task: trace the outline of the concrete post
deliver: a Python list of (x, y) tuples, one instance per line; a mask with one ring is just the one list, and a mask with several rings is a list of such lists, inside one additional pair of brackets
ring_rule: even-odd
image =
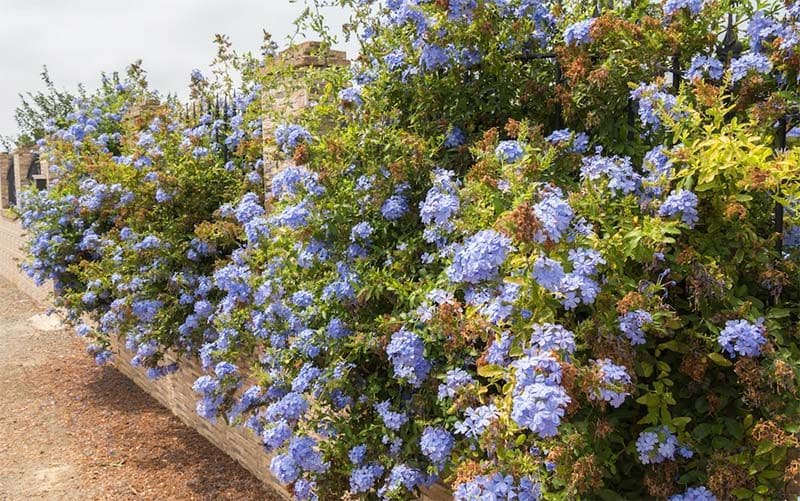
[(10, 154), (4, 152), (0, 154), (0, 210), (10, 208), (9, 199), (8, 173), (12, 165), (12, 158)]
[[(294, 78), (292, 82), (286, 82), (280, 88), (267, 90), (263, 98), (264, 106), (270, 106), (279, 111), (280, 118), (276, 121), (266, 114), (263, 119), (262, 128), (264, 143), (263, 159), (264, 163), (264, 181), (266, 189), (270, 189), (272, 177), (285, 167), (287, 163), (278, 152), (274, 143), (274, 131), (282, 123), (289, 123), (298, 116), (301, 111), (311, 105), (315, 95), (315, 89), (302, 85), (296, 85), (303, 80)], [(309, 41), (289, 48), (278, 55), (280, 61), (292, 68), (299, 71), (301, 77), (309, 68), (340, 67), (346, 67), (350, 65), (345, 51), (329, 50), (320, 55), (321, 43)]]
[(24, 188), (31, 184), (28, 178), (29, 170), (33, 161), (33, 151), (28, 149), (20, 150), (14, 153), (14, 168), (15, 186), (17, 201), (18, 204)]

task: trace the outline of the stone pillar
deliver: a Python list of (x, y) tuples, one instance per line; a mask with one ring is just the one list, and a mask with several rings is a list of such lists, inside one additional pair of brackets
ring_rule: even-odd
[(9, 193), (8, 176), (9, 170), (12, 166), (12, 156), (8, 153), (4, 152), (0, 154), (0, 210), (6, 209), (10, 207), (9, 200)]
[(23, 149), (14, 153), (14, 169), (15, 187), (17, 202), (18, 204), (24, 188), (28, 186), (30, 182), (28, 178), (29, 170), (33, 161), (34, 155), (32, 150), (28, 149)]
[(310, 106), (317, 90), (309, 87), (304, 78), (309, 69), (331, 67), (345, 67), (350, 66), (345, 51), (329, 50), (321, 54), (322, 43), (309, 41), (289, 48), (278, 55), (278, 67), (287, 66), (295, 71), (298, 78), (292, 78), (275, 88), (268, 89), (263, 98), (264, 105), (278, 111), (279, 118), (274, 119), (266, 114), (263, 119), (262, 130), (264, 142), (263, 158), (264, 162), (264, 184), (269, 191), (272, 177), (285, 166), (286, 162), (276, 148), (274, 142), (274, 133), (276, 128), (283, 123), (291, 123), (300, 113), (303, 109)]

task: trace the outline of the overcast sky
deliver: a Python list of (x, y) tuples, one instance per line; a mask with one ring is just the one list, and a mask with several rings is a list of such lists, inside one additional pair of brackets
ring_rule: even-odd
[[(294, 3), (287, 0), (0, 0), (0, 50), (3, 56), (0, 65), (0, 135), (12, 135), (17, 131), (12, 112), (19, 103), (19, 92), (42, 89), (40, 78), (42, 66), (46, 64), (57, 87), (74, 90), (79, 82), (91, 89), (97, 87), (102, 71), (122, 70), (135, 59), (142, 59), (152, 88), (184, 96), (192, 68), (206, 69), (215, 52), (212, 42), (215, 33), (228, 34), (237, 50), (257, 53), (262, 41), (262, 29), (266, 29), (282, 47), (295, 29), (292, 23), (304, 7), (304, 0)], [(340, 27), (347, 18), (344, 12), (334, 10), (326, 12), (329, 26)], [(347, 47), (350, 57), (354, 55), (352, 45)]]

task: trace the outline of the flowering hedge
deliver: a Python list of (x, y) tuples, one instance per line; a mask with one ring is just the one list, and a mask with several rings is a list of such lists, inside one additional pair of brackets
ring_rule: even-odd
[[(47, 192), (28, 194), (21, 215), (32, 236), (28, 268), (39, 280), (54, 279), (58, 304), (68, 310), (100, 363), (107, 359), (111, 336), (123, 338), (152, 378), (177, 370), (161, 361), (166, 352), (199, 357), (208, 373), (195, 382), (200, 415), (250, 428), (273, 456), (271, 472), (300, 499), (376, 498), (407, 499), (438, 480), (452, 487), (455, 499), (777, 499), (800, 494), (799, 228), (794, 206), (800, 190), (800, 129), (796, 128), (800, 3), (761, 2), (759, 11), (727, 1), (668, 0), (662, 4), (635, 2), (593, 13), (583, 3), (525, 0), (341, 1), (355, 11), (351, 27), (361, 40), (362, 54), (352, 69), (307, 70), (305, 77), (280, 69), (280, 59), (266, 58), (271, 71), (252, 71), (230, 110), (190, 123), (168, 103), (125, 111), (156, 96), (136, 84), (108, 86), (89, 102), (78, 104), (69, 129), (55, 130), (44, 146), (62, 179)], [(319, 91), (313, 106), (291, 117), (268, 105), (278, 82), (303, 82)], [(263, 188), (262, 140), (285, 165)], [(262, 114), (280, 123), (271, 137), (260, 138)], [(202, 92), (203, 76), (196, 72), (193, 84)]]

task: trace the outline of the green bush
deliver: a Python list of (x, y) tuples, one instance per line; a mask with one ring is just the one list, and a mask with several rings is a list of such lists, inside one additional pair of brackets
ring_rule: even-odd
[[(208, 373), (196, 381), (199, 414), (250, 428), (273, 455), (272, 473), (301, 499), (353, 497), (403, 499), (439, 480), (452, 487), (456, 499), (777, 499), (798, 495), (798, 360), (798, 222), (794, 207), (800, 186), (796, 120), (798, 61), (795, 51), (800, 4), (764, 3), (758, 11), (728, 2), (668, 1), (661, 5), (635, 2), (593, 14), (583, 3), (516, 0), (348, 2), (363, 49), (354, 68), (293, 71), (271, 56), (260, 70), (250, 66), (233, 110), (192, 123), (168, 103), (154, 105), (125, 120), (121, 114), (147, 97), (144, 89), (111, 89), (78, 106), (71, 127), (57, 131), (45, 147), (62, 173), (57, 186), (27, 199), (21, 215), (32, 234), (30, 269), (38, 278), (55, 280), (59, 301), (76, 321), (85, 315), (97, 322), (76, 327), (94, 340), (93, 353), (104, 362), (111, 336), (120, 336), (137, 353), (134, 360), (157, 378), (177, 369), (161, 361), (167, 351), (199, 357)], [(313, 106), (293, 115), (273, 106), (295, 86), (315, 89)], [(717, 52), (731, 12), (745, 49)], [(279, 124), (272, 137), (260, 138), (262, 115)], [(263, 140), (271, 151), (264, 160), (285, 164), (274, 177), (261, 158)], [(195, 92), (205, 97), (214, 88), (195, 73)]]

